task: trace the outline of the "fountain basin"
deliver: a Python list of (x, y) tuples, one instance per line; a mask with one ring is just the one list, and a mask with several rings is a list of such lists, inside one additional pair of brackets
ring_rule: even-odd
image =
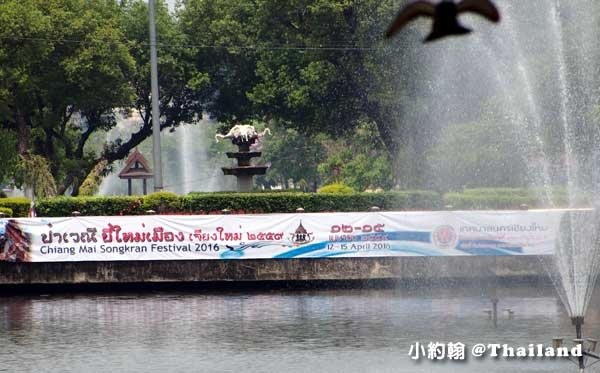
[(239, 166), (235, 167), (222, 167), (222, 170), (225, 175), (244, 176), (263, 175), (267, 172), (268, 166)]
[(227, 157), (230, 158), (241, 160), (248, 160), (255, 157), (260, 157), (262, 153), (260, 152), (253, 152), (247, 151), (249, 152), (226, 152)]

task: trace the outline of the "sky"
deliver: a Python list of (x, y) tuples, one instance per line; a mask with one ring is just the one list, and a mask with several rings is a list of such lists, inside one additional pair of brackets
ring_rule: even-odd
[[(175, 6), (175, 4), (177, 0), (166, 0), (168, 6), (171, 11), (173, 11)], [(147, 3), (147, 0), (146, 1)]]

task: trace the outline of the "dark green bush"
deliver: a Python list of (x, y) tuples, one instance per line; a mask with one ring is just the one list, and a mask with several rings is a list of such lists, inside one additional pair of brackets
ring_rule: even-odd
[(30, 199), (23, 197), (11, 197), (9, 198), (0, 198), (0, 207), (8, 208), (12, 210), (12, 216), (17, 217), (27, 217), (30, 205)]

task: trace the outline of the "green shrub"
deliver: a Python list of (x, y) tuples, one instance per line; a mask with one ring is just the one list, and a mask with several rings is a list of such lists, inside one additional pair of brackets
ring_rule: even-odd
[[(467, 189), (460, 193), (447, 193), (441, 198), (438, 193), (427, 191), (400, 191), (377, 193), (317, 193), (283, 192), (234, 193), (230, 192), (206, 193), (192, 193), (182, 197), (168, 192), (158, 192), (147, 196), (117, 197), (62, 197), (39, 200), (36, 205), (38, 216), (70, 216), (74, 210), (88, 216), (135, 215), (144, 214), (148, 209), (163, 214), (205, 214), (220, 213), (224, 208), (234, 213), (280, 213), (293, 212), (300, 206), (307, 212), (341, 211), (339, 212), (366, 211), (374, 205), (388, 211), (409, 210), (438, 210), (444, 205), (452, 205), (454, 209), (518, 209), (523, 203), (531, 207), (550, 207), (544, 205), (544, 199), (538, 190), (518, 188), (486, 188), (484, 189)], [(14, 216), (27, 216), (30, 201), (25, 198), (0, 199), (0, 206), (13, 209)], [(558, 206), (566, 206), (566, 194), (564, 190), (557, 189), (552, 192)]]
[(156, 192), (149, 195), (143, 197), (142, 209), (145, 211), (152, 210), (156, 211), (158, 213), (176, 213), (181, 210), (181, 198), (177, 194), (170, 192), (164, 191)]
[[(547, 190), (536, 188), (529, 189), (525, 188), (476, 188), (474, 189), (466, 189), (462, 192), (456, 193), (448, 193), (444, 194), (443, 199), (445, 205), (451, 205), (455, 209), (517, 209), (524, 204), (531, 208), (568, 207), (568, 196), (565, 188), (550, 188)], [(585, 205), (585, 197), (580, 202), (581, 205)]]
[(440, 195), (434, 192), (411, 191), (403, 192), (369, 193), (290, 193), (279, 192), (273, 193), (210, 193), (189, 195), (183, 198), (182, 205), (183, 210), (188, 213), (206, 213), (228, 209), (232, 211), (263, 213), (293, 212), (301, 206), (307, 212), (338, 211), (366, 211), (373, 206), (377, 206), (385, 210), (410, 210), (421, 209), (428, 210), (442, 207)]
[(38, 216), (54, 217), (65, 216), (71, 216), (74, 211), (78, 211), (81, 215), (90, 216), (96, 216), (137, 215), (142, 214), (145, 210), (142, 208), (143, 198), (139, 196), (122, 196), (117, 197), (59, 197), (39, 200), (36, 205), (36, 209)]
[(183, 197), (181, 201), (183, 211), (190, 213), (207, 213), (220, 211), (226, 209), (236, 212), (255, 212), (259, 213), (276, 211), (281, 212), (292, 212), (297, 208), (303, 206), (303, 201), (307, 199), (308, 194), (300, 193), (268, 193), (263, 192), (259, 193), (197, 193)]
[(443, 196), (444, 204), (451, 206), (455, 209), (473, 210), (492, 209), (518, 209), (520, 205), (525, 204), (532, 207), (535, 206), (535, 200), (526, 196), (487, 195), (471, 195), (459, 193), (447, 193)]
[[(438, 193), (429, 191), (399, 191), (376, 193), (309, 193), (282, 191), (249, 193), (221, 192), (213, 193), (191, 193), (185, 196), (180, 196), (167, 192), (154, 193), (146, 196), (102, 197), (63, 197), (40, 199), (35, 203), (38, 216), (54, 217), (71, 216), (73, 211), (77, 211), (86, 216), (144, 215), (147, 210), (153, 210), (160, 214), (220, 214), (224, 208), (234, 213), (290, 213), (301, 207), (307, 212), (324, 212), (328, 211), (351, 212), (367, 211), (371, 206), (376, 206), (385, 211), (420, 210), (439, 210), (445, 205), (452, 205), (454, 209), (518, 209), (523, 203), (532, 208), (545, 207), (566, 206), (567, 194), (564, 189), (554, 188), (551, 192), (556, 205), (548, 206), (544, 204), (544, 196), (537, 190), (518, 188), (486, 188), (484, 189), (467, 189), (459, 193), (448, 193), (441, 197)], [(12, 215), (16, 217), (26, 217), (29, 209), (29, 200), (25, 198), (0, 198), (0, 208), (12, 209)]]
[(8, 208), (12, 210), (12, 216), (17, 217), (27, 217), (30, 205), (30, 199), (23, 197), (10, 197), (8, 198), (0, 198), (0, 207)]
[(344, 194), (355, 193), (355, 190), (348, 186), (344, 184), (340, 183), (334, 183), (332, 184), (326, 185), (318, 189), (317, 193), (329, 193)]
[(36, 206), (38, 216), (54, 217), (61, 216), (71, 216), (74, 210), (85, 216), (141, 215), (151, 210), (164, 214), (209, 214), (222, 213), (223, 208), (235, 213), (280, 213), (293, 212), (301, 206), (307, 212), (338, 211), (366, 211), (374, 205), (386, 210), (428, 210), (441, 208), (441, 196), (435, 192), (417, 191), (403, 191), (401, 192), (369, 193), (355, 193), (351, 194), (337, 193), (266, 192), (256, 193), (195, 193), (184, 196), (164, 192), (156, 193), (147, 196), (117, 197), (61, 197), (39, 200)]
[(0, 208), (0, 216), (8, 217), (12, 217), (13, 215), (13, 210), (9, 208), (1, 207)]

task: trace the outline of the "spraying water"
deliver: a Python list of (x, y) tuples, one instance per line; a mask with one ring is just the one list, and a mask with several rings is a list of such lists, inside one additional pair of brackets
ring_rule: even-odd
[[(209, 192), (235, 189), (234, 182), (224, 177), (219, 166), (225, 165), (227, 159), (210, 148), (216, 128), (216, 124), (206, 119), (197, 124), (182, 124), (173, 131), (162, 131), (163, 168), (164, 190), (180, 194), (186, 194), (190, 192)], [(113, 171), (103, 179), (99, 189), (99, 195), (127, 195), (127, 183), (116, 176), (123, 166), (123, 161), (118, 161), (113, 164)], [(117, 137), (126, 138), (132, 131), (136, 130), (135, 120), (121, 118), (115, 131), (107, 134), (106, 141), (111, 142)], [(152, 159), (151, 154), (151, 139), (147, 139), (139, 145), (139, 150), (148, 160)], [(133, 194), (142, 194), (142, 186), (133, 182)], [(152, 183), (150, 179), (148, 190), (152, 190)]]
[[(455, 147), (462, 149), (486, 148), (485, 155), (501, 153), (507, 161), (487, 168), (472, 169), (468, 175), (440, 171), (440, 164), (430, 163), (436, 177), (445, 176), (437, 186), (505, 186), (494, 184), (498, 174), (519, 174), (522, 185), (537, 189), (546, 207), (592, 207), (600, 194), (600, 65), (597, 61), (600, 54), (600, 4), (592, 0), (554, 1), (544, 0), (506, 0), (497, 2), (503, 17), (500, 26), (491, 25), (475, 16), (464, 16), (464, 22), (476, 30), (472, 35), (445, 40), (426, 47), (413, 46), (420, 62), (411, 74), (421, 77), (413, 98), (424, 102), (410, 118), (417, 118), (417, 127), (429, 128), (431, 135), (421, 141), (430, 141), (424, 148), (433, 148), (465, 129), (489, 127), (487, 144), (476, 144), (474, 139), (467, 136), (465, 142)], [(545, 261), (562, 300), (571, 317), (583, 317), (600, 269), (597, 215), (593, 210), (579, 210), (565, 215), (561, 225), (559, 241), (554, 255)], [(496, 139), (509, 137), (511, 146), (498, 147)], [(520, 162), (507, 160), (517, 156)]]
[(567, 213), (563, 216), (560, 226), (560, 235), (555, 248), (554, 256), (547, 258), (546, 263), (550, 269), (549, 273), (568, 312), (571, 317), (583, 317), (592, 294), (600, 268), (600, 258), (598, 254), (597, 219), (593, 210), (579, 210)]

